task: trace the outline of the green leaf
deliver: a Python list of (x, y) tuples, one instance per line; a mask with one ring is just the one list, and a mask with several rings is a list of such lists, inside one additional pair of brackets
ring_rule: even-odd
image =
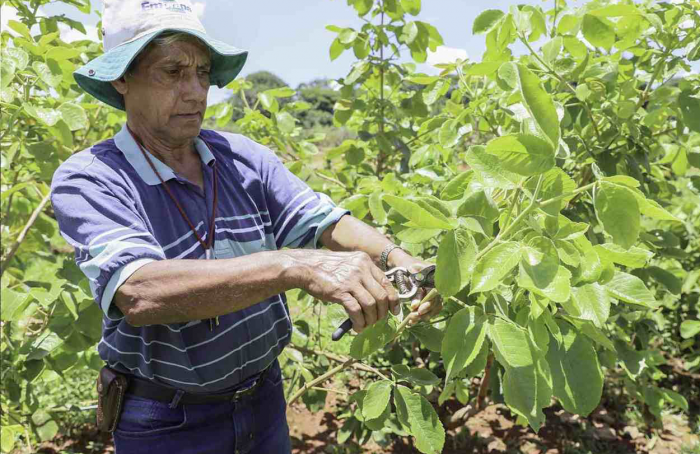
[(493, 221), (498, 218), (500, 213), (497, 206), (488, 194), (483, 189), (470, 194), (460, 205), (457, 210), (457, 215), (461, 217), (474, 216), (481, 217), (489, 221)]
[(604, 257), (615, 263), (631, 268), (640, 268), (646, 266), (647, 262), (654, 256), (653, 252), (633, 246), (627, 250), (615, 244), (605, 243), (607, 244), (598, 245), (594, 246), (599, 256)]
[(436, 102), (440, 98), (448, 92), (450, 86), (449, 82), (444, 79), (439, 79), (431, 85), (425, 88), (423, 92), (423, 98), (426, 105), (429, 106)]
[(650, 199), (646, 199), (641, 193), (634, 192), (642, 214), (657, 220), (665, 220), (677, 222), (682, 222), (680, 219), (670, 213), (655, 201)]
[(640, 230), (640, 212), (637, 200), (632, 192), (626, 188), (611, 184), (604, 183), (600, 189), (596, 193), (594, 202), (596, 213), (606, 232), (612, 236), (614, 243), (628, 249), (635, 244), (638, 238)]
[(33, 423), (36, 427), (37, 434), (39, 435), (40, 440), (45, 441), (52, 439), (58, 434), (58, 425), (51, 417), (49, 413), (42, 409), (40, 409), (33, 413), (31, 418)]
[(396, 234), (396, 237), (403, 242), (414, 244), (418, 244), (423, 243), (439, 235), (443, 231), (440, 229), (429, 229), (411, 228), (407, 228), (402, 230)]
[(55, 109), (45, 108), (33, 106), (27, 103), (22, 106), (26, 112), (33, 117), (42, 122), (47, 126), (54, 126), (57, 122), (61, 120), (61, 115), (59, 111)]
[(282, 112), (275, 114), (275, 116), (277, 121), (277, 125), (281, 132), (289, 134), (294, 131), (295, 125), (295, 119), (292, 115), (287, 112)]
[(554, 157), (554, 150), (548, 142), (536, 136), (527, 134), (516, 134), (497, 138), (490, 141), (487, 145), (486, 149), (487, 153), (497, 156), (502, 166), (507, 170), (525, 176), (537, 175), (545, 172), (553, 167), (555, 162)]
[(368, 200), (368, 204), (370, 212), (376, 223), (380, 225), (385, 225), (387, 222), (387, 214), (384, 208), (382, 200), (382, 191), (374, 191), (370, 196)]
[(330, 47), (329, 53), (331, 62), (337, 58), (344, 52), (345, 48), (338, 38), (334, 39)]
[(414, 16), (416, 16), (420, 13), (421, 9), (421, 0), (401, 0), (401, 6), (405, 11)]
[(542, 134), (549, 139), (554, 148), (558, 147), (560, 134), (560, 125), (556, 110), (551, 96), (542, 88), (540, 79), (523, 65), (518, 64), (519, 85), (523, 102)]
[(443, 331), (431, 325), (425, 325), (419, 324), (410, 328), (409, 331), (418, 338), (422, 345), (430, 351), (439, 353), (441, 351), (444, 335)]
[(356, 359), (362, 359), (377, 351), (391, 340), (396, 330), (396, 323), (392, 317), (385, 317), (369, 327), (366, 328), (353, 339), (350, 349), (350, 355)]
[(689, 339), (697, 335), (700, 331), (700, 321), (692, 320), (686, 320), (681, 323), (680, 329), (681, 337), (685, 339)]
[(363, 400), (362, 411), (362, 415), (367, 419), (374, 419), (379, 417), (383, 413), (389, 402), (393, 385), (392, 381), (385, 380), (381, 380), (371, 383), (368, 387)]
[(603, 375), (595, 349), (588, 339), (577, 331), (570, 325), (564, 322), (558, 322), (564, 341), (560, 343), (551, 342), (547, 355), (547, 361), (551, 369), (553, 382), (553, 394), (568, 412), (584, 416), (590, 414), (598, 405), (601, 399), (603, 384)]
[(514, 189), (523, 179), (523, 177), (507, 170), (502, 167), (499, 158), (486, 152), (486, 147), (479, 145), (469, 147), (465, 160), (470, 168), (474, 170), (476, 176), (485, 186), (503, 189)]
[(21, 316), (26, 304), (30, 301), (28, 293), (19, 293), (4, 287), (1, 289), (1, 296), (2, 302), (0, 306), (0, 319), (5, 322), (18, 320), (16, 319)]
[(546, 61), (551, 63), (555, 61), (561, 52), (563, 45), (563, 40), (561, 36), (557, 36), (545, 44), (542, 48), (543, 56)]
[(486, 62), (477, 63), (470, 66), (465, 73), (466, 76), (488, 76), (497, 72), (501, 66), (501, 62), (493, 61), (484, 61)]
[(457, 293), (469, 283), (473, 261), (477, 252), (477, 246), (472, 236), (466, 231), (462, 229), (456, 229), (446, 233), (439, 245), (437, 256), (437, 265), (435, 279), (435, 286), (443, 297), (448, 297)]
[(438, 136), (440, 143), (443, 147), (450, 148), (458, 144), (462, 137), (469, 132), (469, 126), (467, 125), (460, 126), (456, 120), (447, 120), (441, 127)]
[(689, 90), (683, 90), (678, 97), (679, 106), (682, 114), (684, 123), (691, 131), (700, 132), (700, 98)]
[(637, 277), (617, 270), (612, 280), (604, 286), (608, 294), (624, 302), (649, 308), (654, 308), (658, 305), (653, 294), (647, 288), (641, 280)]
[(402, 43), (411, 44), (416, 38), (418, 34), (418, 27), (416, 23), (411, 21), (406, 23), (402, 28), (402, 32), (399, 38)]
[[(575, 190), (577, 186), (573, 179), (560, 168), (556, 167), (544, 173), (541, 187), (540, 196), (543, 201), (567, 194)], [(550, 203), (540, 208), (546, 213), (552, 216), (558, 216), (560, 212), (563, 208), (574, 196), (568, 196)], [(533, 193), (536, 188), (538, 178), (531, 178), (524, 186)]]
[(615, 43), (615, 37), (614, 24), (602, 17), (595, 16), (590, 14), (584, 14), (583, 21), (582, 31), (586, 40), (594, 46), (603, 48), (609, 51)]
[(394, 396), (398, 419), (402, 425), (415, 439), (415, 445), (418, 450), (425, 454), (438, 454), (442, 452), (445, 440), (445, 432), (441, 422), (431, 403), (426, 398), (419, 394), (414, 393), (406, 387), (399, 385), (396, 389)]
[(32, 67), (35, 71), (41, 80), (51, 87), (55, 88), (62, 82), (63, 75), (58, 65), (54, 64), (49, 65), (49, 64), (39, 61), (35, 61), (32, 65)]
[(28, 40), (33, 41), (30, 31), (29, 27), (25, 24), (21, 22), (14, 20), (10, 20), (7, 22), (7, 26)]
[(450, 179), (450, 181), (445, 185), (440, 194), (440, 198), (448, 201), (457, 200), (462, 198), (469, 184), (474, 177), (474, 172), (470, 170), (459, 174), (455, 177)]
[(514, 242), (505, 242), (499, 244), (489, 251), (477, 262), (472, 275), (472, 280), (471, 293), (484, 292), (494, 289), (511, 271), (519, 262), (521, 255), (521, 245)]
[(597, 328), (602, 328), (609, 317), (610, 311), (610, 300), (605, 288), (597, 283), (594, 283), (572, 288), (572, 297), (568, 306), (564, 306), (571, 315), (584, 320), (590, 320)]
[(410, 368), (402, 364), (392, 366), (392, 371), (399, 379), (403, 379), (415, 384), (425, 386), (434, 385), (440, 382), (440, 379), (432, 372), (424, 368), (417, 368), (419, 367)]
[(551, 381), (551, 374), (547, 362), (537, 354), (537, 350), (531, 344), (527, 331), (512, 322), (496, 317), (488, 332), (494, 346), (494, 351), (497, 361), (506, 369), (502, 381), (503, 393), (506, 404), (515, 412), (526, 419), (535, 431), (539, 430), (545, 419), (542, 408), (549, 406), (552, 394)]
[(492, 29), (496, 27), (504, 16), (504, 12), (500, 10), (487, 10), (478, 15), (474, 21), (472, 29), (472, 34), (476, 35), (490, 32)]
[(71, 131), (87, 128), (89, 124), (87, 115), (84, 109), (79, 105), (71, 103), (63, 103), (58, 109), (63, 119), (69, 127)]
[(3, 452), (8, 453), (12, 451), (15, 445), (17, 438), (19, 434), (23, 433), (23, 429), (21, 425), (4, 425), (0, 431), (0, 450)]
[(688, 403), (686, 398), (680, 394), (668, 389), (662, 389), (660, 390), (666, 400), (673, 405), (682, 410), (687, 412), (689, 408)]
[(445, 381), (448, 382), (453, 378), (474, 360), (480, 352), (486, 333), (486, 318), (480, 308), (470, 306), (461, 309), (451, 318), (444, 337), (442, 345), (442, 356), (446, 370), (446, 376)]
[(4, 56), (0, 62), (0, 89), (6, 88), (12, 81), (14, 77), (17, 68), (17, 64), (15, 60), (10, 58), (4, 58)]
[(673, 295), (680, 295), (682, 291), (682, 281), (671, 272), (656, 266), (651, 266), (646, 268), (645, 268), (643, 272), (649, 275), (653, 279), (668, 289)]
[(386, 195), (382, 198), (387, 203), (404, 217), (412, 222), (418, 227), (430, 229), (436, 229), (451, 230), (455, 228), (454, 224), (438, 211), (430, 212), (417, 203), (392, 195)]
[(523, 248), (521, 265), (532, 281), (538, 288), (543, 289), (547, 287), (554, 279), (558, 271), (559, 265), (559, 257), (554, 243), (549, 239), (543, 236), (538, 236), (533, 238), (528, 242), (527, 246)]
[(570, 278), (571, 280), (571, 272), (563, 266), (559, 266), (557, 273), (551, 283), (545, 288), (541, 288), (537, 287), (529, 276), (522, 267), (517, 280), (518, 285), (556, 302), (562, 303), (567, 301), (570, 297), (571, 289)]

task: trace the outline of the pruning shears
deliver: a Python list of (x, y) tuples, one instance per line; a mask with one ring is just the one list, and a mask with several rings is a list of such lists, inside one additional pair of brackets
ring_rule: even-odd
[[(410, 273), (405, 267), (395, 267), (385, 272), (385, 276), (399, 289), (398, 295), (400, 299), (404, 300), (412, 298), (421, 288), (435, 288), (435, 273), (436, 265), (432, 265), (422, 269), (415, 273)], [(332, 335), (332, 340), (337, 341), (343, 337), (352, 327), (352, 322), (348, 317), (336, 330)]]

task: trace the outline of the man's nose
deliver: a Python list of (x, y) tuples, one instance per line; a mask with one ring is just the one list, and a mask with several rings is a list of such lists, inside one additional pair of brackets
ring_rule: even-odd
[(183, 101), (192, 101), (201, 102), (206, 101), (209, 85), (208, 77), (203, 77), (195, 71), (189, 72), (181, 78), (181, 89)]

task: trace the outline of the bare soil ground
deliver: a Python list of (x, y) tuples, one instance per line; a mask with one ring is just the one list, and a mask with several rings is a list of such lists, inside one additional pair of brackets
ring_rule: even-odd
[[(646, 430), (642, 422), (634, 423), (630, 417), (630, 406), (624, 403), (625, 399), (614, 398), (610, 392), (605, 394), (600, 406), (586, 418), (570, 414), (556, 405), (545, 410), (546, 423), (537, 434), (528, 427), (516, 426), (514, 417), (504, 405), (492, 405), (467, 420), (463, 426), (447, 432), (444, 454), (637, 454), (700, 454), (700, 436), (691, 429), (700, 423), (700, 383), (692, 378), (669, 374), (668, 388), (678, 386), (690, 403), (690, 411), (685, 415), (664, 413), (663, 429)], [(394, 438), (388, 446), (380, 446), (372, 440), (361, 447), (350, 440), (341, 446), (337, 443), (337, 432), (344, 422), (336, 416), (342, 411), (337, 393), (329, 393), (323, 411), (311, 412), (302, 404), (291, 405), (287, 413), (294, 454), (327, 454), (384, 453), (401, 454), (418, 453), (409, 438)], [(71, 429), (71, 436), (60, 436), (22, 453), (36, 452), (43, 454), (105, 454), (114, 452), (111, 436), (97, 432), (94, 424)], [(460, 404), (454, 401), (440, 408), (441, 417), (459, 408)], [(358, 382), (352, 380), (344, 386), (356, 389)], [(333, 389), (342, 389), (342, 384), (336, 383)]]

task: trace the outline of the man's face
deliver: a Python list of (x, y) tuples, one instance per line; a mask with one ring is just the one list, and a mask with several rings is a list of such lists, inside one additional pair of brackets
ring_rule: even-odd
[(193, 138), (199, 134), (207, 104), (207, 96), (210, 85), (209, 79), (211, 62), (206, 48), (202, 44), (183, 41), (179, 41), (166, 46), (154, 46), (146, 49), (140, 58), (134, 71), (126, 77), (125, 84), (127, 89), (124, 95), (128, 114), (151, 134), (167, 143), (178, 144)]

